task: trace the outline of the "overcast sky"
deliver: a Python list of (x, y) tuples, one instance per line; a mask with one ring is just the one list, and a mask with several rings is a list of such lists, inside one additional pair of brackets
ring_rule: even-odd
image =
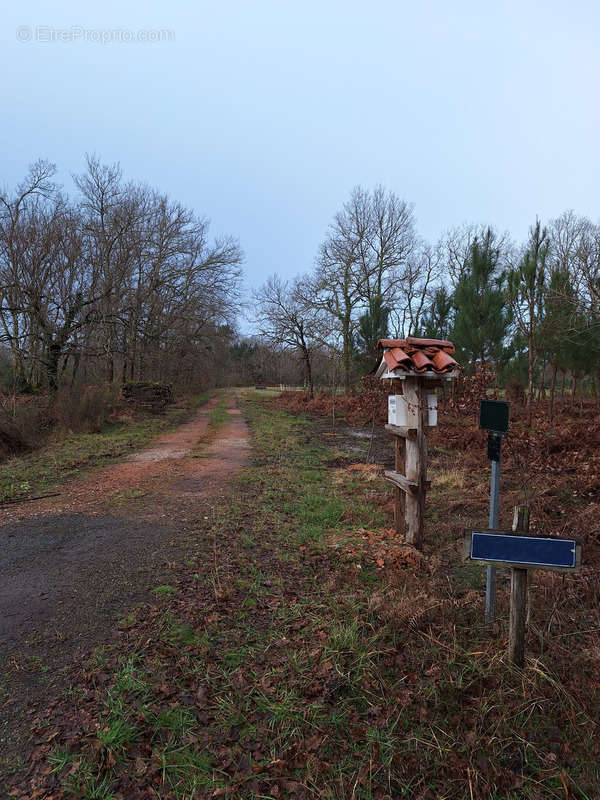
[[(440, 0), (413, 2), (330, 0), (200, 0), (106, 0), (91, 7), (71, 1), (5, 3), (2, 12), (0, 59), (2, 63), (1, 183), (12, 186), (38, 156), (57, 162), (64, 185), (71, 191), (70, 173), (82, 171), (85, 152), (94, 152), (107, 162), (120, 161), (126, 177), (150, 184), (212, 219), (212, 231), (237, 235), (246, 254), (246, 285), (258, 285), (275, 271), (290, 277), (311, 267), (328, 222), (355, 185), (383, 184), (414, 204), (420, 233), (433, 241), (447, 228), (466, 221), (489, 222), (521, 239), (538, 214), (544, 221), (570, 207), (597, 220), (600, 215), (599, 79), (600, 75), (600, 6), (595, 2), (467, 2)], [(161, 41), (99, 41), (140, 36)]]

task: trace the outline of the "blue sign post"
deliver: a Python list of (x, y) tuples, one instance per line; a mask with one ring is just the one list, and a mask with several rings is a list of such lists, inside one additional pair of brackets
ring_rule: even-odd
[(471, 531), (471, 540), (470, 559), (474, 560), (520, 568), (560, 570), (572, 570), (577, 567), (578, 547), (576, 540), (515, 535), (513, 532), (489, 531), (482, 532)]
[(486, 530), (465, 531), (462, 557), (485, 564), (489, 567), (503, 566), (511, 568), (511, 585), (509, 635), (509, 654), (513, 663), (520, 667), (524, 666), (528, 570), (537, 569), (570, 572), (575, 572), (580, 569), (581, 559), (581, 547), (576, 540), (551, 537), (528, 536), (529, 522), (529, 507), (516, 507), (512, 531)]

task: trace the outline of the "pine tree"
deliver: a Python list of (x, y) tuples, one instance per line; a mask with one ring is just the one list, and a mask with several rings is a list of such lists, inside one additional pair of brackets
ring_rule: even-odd
[(375, 295), (369, 300), (368, 309), (358, 320), (358, 328), (355, 339), (355, 346), (360, 356), (369, 357), (375, 355), (378, 340), (387, 337), (388, 328), (389, 310), (384, 304), (382, 295)]
[(459, 358), (466, 364), (473, 366), (475, 362), (497, 362), (501, 359), (504, 349), (504, 342), (510, 320), (510, 314), (506, 304), (506, 297), (503, 289), (504, 273), (500, 271), (499, 264), (500, 253), (496, 245), (494, 233), (489, 227), (481, 239), (475, 238), (471, 246), (464, 271), (457, 284), (453, 298), (454, 313), (453, 338)]
[(568, 369), (574, 320), (575, 296), (568, 270), (564, 268), (556, 267), (551, 273), (548, 285), (544, 317), (541, 324), (540, 337), (545, 358), (551, 367), (551, 374), (549, 416), (552, 422), (553, 416), (557, 374), (559, 369)]
[(531, 426), (533, 409), (534, 378), (541, 340), (541, 323), (544, 315), (546, 271), (549, 243), (546, 229), (542, 227), (538, 219), (530, 231), (529, 242), (517, 267), (511, 270), (508, 276), (508, 293), (517, 326), (527, 341), (528, 367), (527, 412), (527, 424)]
[(453, 295), (443, 286), (437, 288), (434, 293), (430, 307), (424, 314), (420, 333), (423, 337), (428, 338), (448, 339), (452, 337), (454, 301)]

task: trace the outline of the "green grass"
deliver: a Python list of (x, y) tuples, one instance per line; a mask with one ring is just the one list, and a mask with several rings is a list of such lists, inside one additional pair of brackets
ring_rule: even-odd
[(219, 399), (216, 405), (210, 410), (209, 417), (209, 425), (212, 429), (216, 429), (226, 422), (229, 417), (226, 408), (227, 397), (223, 396), (219, 398)]
[(175, 587), (168, 585), (161, 585), (154, 588), (154, 593), (158, 596), (165, 596), (173, 594), (177, 591)]
[(111, 463), (142, 448), (150, 442), (152, 438), (180, 424), (190, 417), (191, 412), (208, 400), (210, 393), (192, 396), (187, 408), (168, 408), (163, 416), (148, 416), (125, 423), (111, 425), (99, 433), (70, 433), (58, 435), (38, 450), (19, 456), (10, 458), (0, 463), (0, 503), (32, 495), (59, 487), (65, 482), (93, 468)]
[[(596, 681), (592, 667), (575, 653), (548, 666), (533, 642), (527, 671), (513, 670), (504, 660), (505, 610), (499, 607), (500, 634), (491, 635), (481, 623), (482, 571), (464, 565), (453, 551), (457, 532), (438, 533), (440, 553), (429, 553), (425, 565), (380, 572), (369, 562), (357, 531), (385, 522), (380, 506), (388, 489), (374, 495), (373, 485), (352, 476), (332, 483), (327, 465), (332, 453), (321, 443), (310, 420), (270, 409), (259, 392), (247, 392), (244, 411), (252, 433), (253, 459), (223, 499), (212, 499), (210, 517), (198, 517), (196, 549), (181, 568), (174, 592), (162, 592), (159, 611), (131, 626), (118, 651), (96, 654), (104, 674), (112, 657), (110, 680), (97, 686), (93, 719), (82, 718), (81, 745), (69, 751), (59, 741), (50, 762), (61, 785), (76, 796), (105, 798), (127, 796), (152, 773), (152, 785), (160, 797), (181, 800), (212, 795), (235, 798), (302, 796), (329, 800), (402, 798), (498, 800), (566, 797), (565, 782), (573, 800), (596, 797), (600, 778), (597, 741), (598, 691), (578, 692), (578, 680)], [(350, 561), (331, 547), (331, 532), (357, 548)], [(426, 596), (438, 601), (433, 613), (428, 613)]]
[(269, 400), (278, 397), (281, 393), (280, 389), (269, 388), (262, 390), (256, 390), (254, 387), (243, 390), (246, 397), (255, 400)]

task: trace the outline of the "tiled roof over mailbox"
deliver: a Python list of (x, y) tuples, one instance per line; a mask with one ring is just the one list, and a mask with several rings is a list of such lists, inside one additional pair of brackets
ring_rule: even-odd
[(448, 341), (408, 337), (404, 339), (383, 339), (378, 342), (378, 346), (384, 350), (382, 363), (377, 371), (379, 375), (384, 374), (386, 366), (388, 373), (403, 374), (401, 373), (414, 374), (434, 373), (440, 375), (447, 375), (461, 369), (461, 367), (452, 356), (455, 352), (454, 345)]

